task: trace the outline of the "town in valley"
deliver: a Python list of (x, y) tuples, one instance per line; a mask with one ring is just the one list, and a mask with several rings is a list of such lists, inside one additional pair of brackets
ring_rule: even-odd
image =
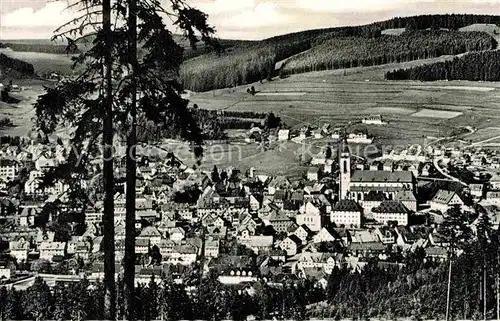
[[(257, 319), (360, 318), (465, 319), (500, 318), (500, 144), (500, 50), (500, 16), (455, 14), (399, 18), (360, 26), (308, 31), (256, 41), (223, 40), (226, 52), (217, 56), (204, 47), (199, 53), (184, 45), (185, 55), (175, 68), (183, 88), (172, 87), (167, 97), (186, 108), (177, 119), (155, 111), (157, 102), (142, 92), (131, 100), (146, 111), (122, 112), (130, 100), (121, 97), (111, 126), (112, 152), (100, 145), (102, 139), (85, 135), (101, 130), (100, 111), (92, 115), (85, 128), (81, 116), (92, 111), (94, 92), (80, 102), (87, 105), (73, 109), (73, 90), (85, 73), (70, 67), (66, 46), (26, 40), (0, 40), (0, 319), (104, 319), (110, 315), (125, 319), (131, 315), (126, 282), (133, 280), (135, 319)], [(114, 262), (116, 312), (102, 314), (106, 308), (109, 262)], [(147, 50), (158, 52), (148, 32), (140, 33), (139, 57)], [(126, 96), (130, 88), (120, 89), (129, 79), (119, 71), (112, 70), (122, 79), (112, 89)], [(148, 55), (137, 63), (145, 70), (160, 64)], [(126, 86), (149, 86), (144, 77)], [(126, 263), (133, 243), (133, 271)], [(129, 116), (136, 129), (127, 132)], [(108, 209), (112, 190), (112, 219)], [(163, 128), (153, 121), (163, 117)], [(105, 245), (110, 236), (115, 248)], [(193, 138), (197, 127), (202, 139)], [(136, 158), (128, 155), (132, 144)], [(75, 167), (66, 165), (76, 159)]]

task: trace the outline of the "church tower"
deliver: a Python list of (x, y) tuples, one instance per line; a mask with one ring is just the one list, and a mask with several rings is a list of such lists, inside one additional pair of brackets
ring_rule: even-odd
[(340, 170), (339, 191), (339, 200), (346, 199), (348, 195), (349, 185), (351, 177), (351, 171), (350, 152), (346, 140), (342, 140), (344, 141), (340, 144), (339, 155), (339, 166)]

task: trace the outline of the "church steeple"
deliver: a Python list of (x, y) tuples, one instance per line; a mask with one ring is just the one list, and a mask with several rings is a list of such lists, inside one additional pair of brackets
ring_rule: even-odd
[(340, 170), (339, 189), (339, 199), (346, 199), (348, 195), (349, 185), (351, 177), (351, 169), (350, 156), (350, 152), (345, 135), (344, 136), (340, 145), (339, 151), (339, 166)]

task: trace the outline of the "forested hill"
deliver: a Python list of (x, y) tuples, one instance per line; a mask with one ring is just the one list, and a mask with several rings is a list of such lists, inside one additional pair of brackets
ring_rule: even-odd
[(23, 61), (9, 57), (5, 55), (0, 53), (0, 80), (6, 77), (21, 78), (25, 78), (34, 77), (35, 73), (33, 65)]
[[(483, 34), (469, 33), (462, 35), (452, 31), (474, 24), (491, 24), (500, 25), (500, 16), (488, 15), (455, 15), (425, 15), (392, 19), (361, 26), (318, 29), (300, 32), (269, 38), (258, 42), (239, 44), (233, 43), (229, 51), (221, 56), (213, 54), (205, 54), (193, 59), (188, 59), (183, 65), (181, 71), (181, 78), (186, 88), (195, 91), (205, 91), (245, 84), (267, 78), (274, 75), (274, 67), (276, 63), (295, 55), (322, 45), (329, 40), (332, 44), (337, 38), (349, 38), (341, 40), (345, 46), (341, 48), (345, 52), (346, 46), (353, 47), (353, 52), (357, 52), (355, 46), (363, 46), (363, 50), (368, 49), (372, 46), (381, 48), (389, 43), (391, 48), (399, 47), (397, 56), (391, 57), (391, 53), (387, 54), (379, 51), (377, 58), (348, 55), (344, 57), (345, 61), (329, 62), (321, 62), (329, 69), (338, 63), (340, 68), (349, 67), (353, 64), (362, 65), (380, 64), (386, 61), (401, 61), (419, 59), (423, 56), (429, 58), (449, 53), (447, 47), (452, 41), (454, 48), (450, 54), (462, 53), (471, 50), (484, 50), (491, 49), (495, 44), (489, 36), (487, 45)], [(382, 30), (404, 28), (408, 31), (403, 36), (381, 37)], [(443, 42), (435, 38), (437, 29), (447, 29), (450, 33)], [(428, 47), (418, 47), (420, 53), (411, 56), (411, 52), (406, 52), (401, 48), (408, 45), (418, 46), (423, 45)], [(298, 68), (289, 68), (285, 74), (313, 70), (312, 66), (302, 66)], [(426, 35), (417, 33), (431, 28), (430, 38), (427, 42), (421, 39)], [(318, 59), (325, 60), (325, 54), (318, 50)], [(470, 41), (479, 44), (472, 47), (466, 44)], [(366, 40), (370, 44), (363, 44)]]
[(386, 73), (386, 79), (391, 80), (417, 80), (424, 81), (447, 80), (491, 81), (500, 81), (500, 50), (486, 52), (470, 53), (461, 57), (449, 61), (423, 65), (407, 69), (399, 69)]
[(481, 51), (496, 48), (496, 43), (491, 37), (484, 33), (434, 30), (424, 30), (422, 31), (407, 31), (399, 36), (385, 35), (376, 38), (366, 39), (358, 37), (344, 37), (330, 39), (306, 52), (293, 57), (283, 65), (280, 72), (281, 76), (312, 71), (368, 66), (438, 57), (442, 55), (455, 55), (470, 51)]

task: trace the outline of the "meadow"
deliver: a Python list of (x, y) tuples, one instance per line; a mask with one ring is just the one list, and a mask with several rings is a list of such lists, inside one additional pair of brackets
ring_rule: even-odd
[[(422, 143), (428, 136), (437, 137), (447, 136), (459, 127), (471, 126), (480, 129), (500, 124), (500, 83), (491, 82), (443, 81), (432, 82), (402, 81), (384, 81), (384, 73), (388, 70), (419, 64), (445, 60), (451, 57), (445, 56), (437, 58), (403, 63), (389, 64), (378, 66), (306, 73), (266, 82), (252, 84), (260, 94), (254, 96), (247, 94), (246, 90), (250, 85), (241, 87), (195, 94), (190, 97), (192, 103), (196, 103), (200, 108), (241, 111), (272, 112), (280, 116), (287, 125), (297, 129), (305, 125), (320, 126), (325, 123), (330, 123), (334, 127), (348, 126), (352, 130), (365, 128), (369, 134), (374, 135), (376, 144), (399, 144)], [(362, 125), (358, 123), (368, 114), (381, 114), (388, 125)]]

